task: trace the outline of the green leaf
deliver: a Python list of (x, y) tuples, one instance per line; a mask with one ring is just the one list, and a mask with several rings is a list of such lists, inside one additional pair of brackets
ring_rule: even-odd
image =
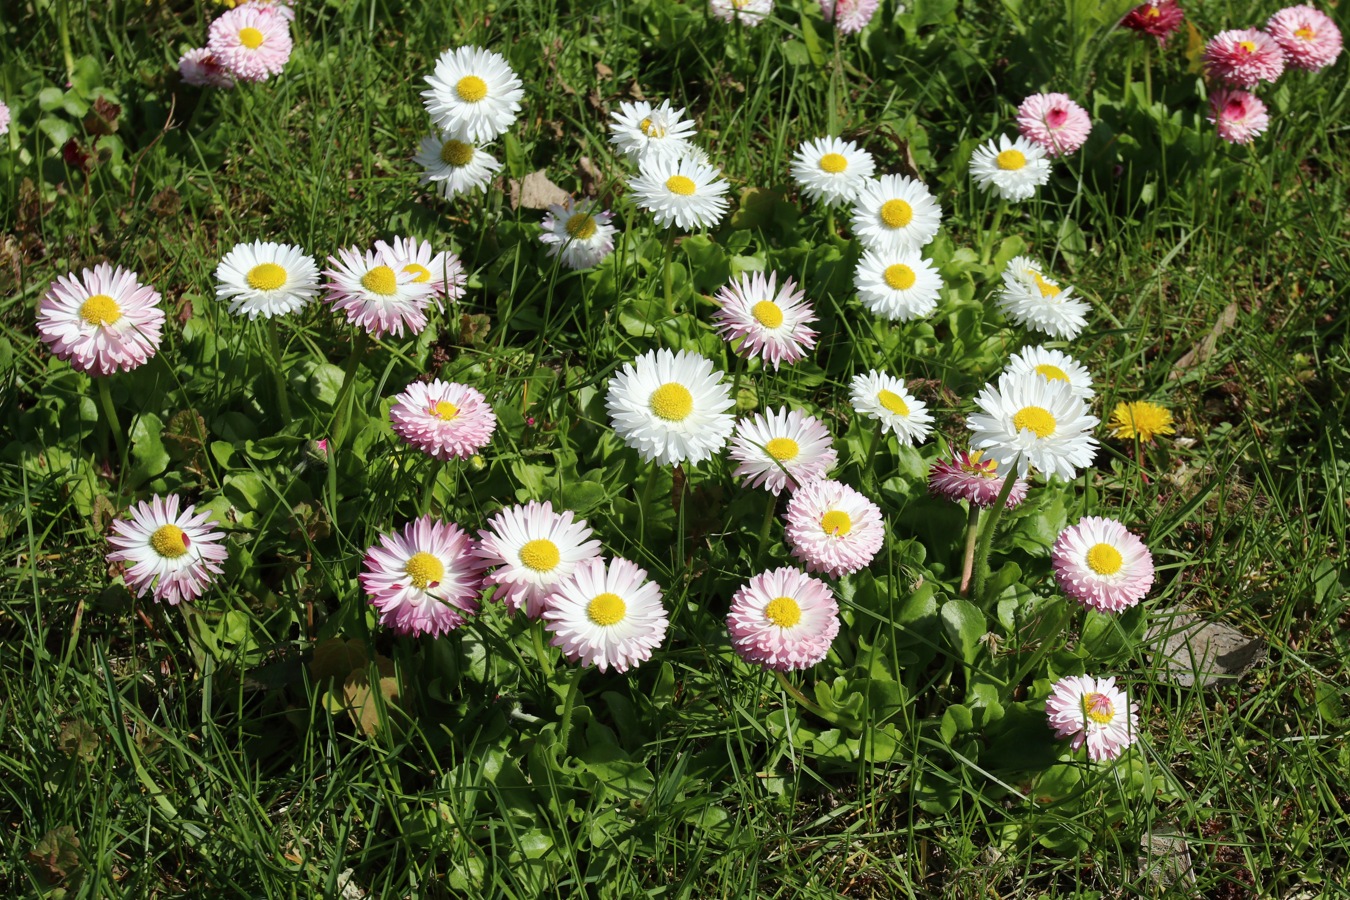
[(953, 648), (957, 650), (963, 662), (969, 665), (974, 665), (981, 646), (981, 639), (987, 631), (985, 616), (973, 603), (961, 598), (954, 598), (943, 604), (940, 610), (940, 616), (944, 632)]

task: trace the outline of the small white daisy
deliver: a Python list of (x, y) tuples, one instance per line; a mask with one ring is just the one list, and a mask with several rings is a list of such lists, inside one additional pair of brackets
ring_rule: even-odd
[(927, 316), (936, 309), (943, 284), (940, 274), (915, 248), (887, 252), (865, 251), (855, 271), (855, 284), (859, 299), (872, 313), (891, 320), (906, 321)]
[(392, 268), (412, 274), (413, 283), (430, 285), (433, 295), (455, 302), (464, 295), (467, 278), (459, 257), (451, 251), (434, 252), (430, 243), (411, 237), (403, 238), (397, 236), (391, 244), (376, 240), (375, 248), (385, 259)]
[(967, 417), (967, 426), (973, 432), (970, 442), (971, 449), (983, 451), (997, 463), (1000, 477), (1014, 470), (1023, 478), (1032, 468), (1047, 475), (1057, 474), (1066, 479), (1073, 479), (1079, 469), (1092, 464), (1098, 443), (1090, 434), (1100, 420), (1089, 413), (1086, 403), (1074, 393), (1068, 381), (1050, 381), (1038, 375), (1004, 375), (1000, 376), (997, 386), (986, 385), (975, 400), (980, 412)]
[(644, 460), (669, 465), (682, 462), (697, 463), (709, 457), (724, 446), (733, 429), (734, 419), (727, 411), (734, 405), (728, 385), (720, 373), (714, 373), (712, 362), (697, 354), (681, 351), (677, 355), (663, 349), (649, 352), (626, 364), (610, 381), (606, 404), (614, 429), (627, 445), (637, 450)]
[(433, 184), (442, 197), (449, 200), (460, 194), (467, 193), (485, 188), (501, 168), (501, 163), (475, 144), (445, 134), (424, 136), (420, 141), (419, 150), (413, 160), (424, 169), (418, 183), (424, 185)]
[(677, 225), (684, 230), (709, 227), (718, 223), (728, 210), (728, 203), (725, 197), (729, 187), (715, 168), (689, 158), (671, 160), (660, 157), (648, 157), (640, 164), (639, 173), (628, 182), (636, 205), (652, 213), (657, 224), (661, 226)]
[(853, 212), (852, 226), (855, 235), (865, 248), (883, 252), (922, 248), (933, 239), (941, 225), (941, 208), (924, 184), (906, 176), (890, 174), (864, 183), (859, 189)]
[(238, 244), (223, 257), (215, 273), (217, 299), (228, 302), (230, 314), (246, 314), (252, 319), (285, 315), (302, 309), (319, 291), (318, 280), (319, 270), (315, 260), (293, 245), (256, 241)]
[(579, 562), (572, 577), (562, 582), (548, 600), (542, 614), (546, 629), (553, 634), (552, 644), (560, 649), (569, 660), (595, 666), (603, 673), (610, 668), (621, 673), (649, 658), (653, 649), (664, 639), (669, 620), (661, 602), (661, 592), (657, 583), (647, 580), (647, 572), (628, 560), (616, 557), (607, 567), (602, 559), (595, 558)]
[(928, 438), (934, 420), (924, 402), (914, 397), (906, 388), (903, 381), (885, 373), (869, 369), (868, 373), (856, 375), (850, 383), (850, 398), (856, 412), (881, 424), (882, 431), (894, 433), (900, 445), (909, 446), (922, 443)]
[(773, 0), (710, 0), (710, 10), (713, 16), (721, 20), (729, 22), (737, 19), (746, 26), (751, 27), (757, 26), (773, 12)]
[(875, 169), (873, 157), (854, 142), (834, 137), (812, 139), (800, 145), (793, 158), (790, 169), (793, 178), (808, 199), (822, 202), (829, 206), (837, 206), (855, 201), (862, 186), (871, 179)]
[(738, 421), (729, 456), (739, 464), (734, 473), (738, 477), (747, 477), (749, 487), (764, 487), (775, 495), (826, 476), (837, 460), (830, 433), (820, 421), (799, 411), (783, 408)]
[(667, 99), (658, 108), (646, 101), (632, 102), (621, 102), (619, 111), (613, 113), (609, 141), (632, 162), (641, 165), (649, 156), (675, 160), (685, 155), (692, 146), (691, 141), (696, 133), (694, 122), (684, 119), (684, 108), (674, 109)]
[(489, 529), (479, 532), (480, 543), (476, 552), (488, 566), (497, 566), (486, 579), (488, 584), (497, 586), (493, 598), (505, 602), (512, 613), (523, 610), (530, 619), (538, 619), (544, 610), (546, 599), (561, 582), (572, 575), (581, 561), (600, 556), (601, 545), (585, 521), (575, 521), (572, 511), (554, 512), (550, 502), (533, 502), (503, 509), (489, 520)]
[(998, 307), (1014, 324), (1066, 340), (1072, 340), (1078, 336), (1086, 325), (1086, 314), (1090, 309), (1088, 304), (1074, 297), (1072, 286), (1063, 286), (1045, 274), (1040, 266), (1027, 257), (1018, 256), (1010, 260), (1002, 275), (1004, 286), (1000, 291), (997, 300)]
[(427, 325), (426, 311), (432, 299), (432, 288), (430, 282), (417, 282), (415, 273), (393, 267), (382, 252), (346, 248), (339, 250), (338, 256), (327, 258), (331, 267), (323, 273), (330, 279), (326, 287), (328, 300), (335, 309), (345, 312), (350, 323), (364, 328), (377, 338), (389, 332), (402, 337), (405, 325), (412, 334), (420, 333)]
[(1061, 351), (1040, 346), (1026, 348), (1013, 355), (1004, 371), (1016, 375), (1036, 374), (1050, 381), (1065, 381), (1069, 383), (1075, 395), (1086, 401), (1094, 396), (1093, 382), (1088, 370), (1072, 357)]
[(1004, 200), (1019, 201), (1032, 197), (1038, 187), (1048, 183), (1052, 165), (1040, 146), (1021, 136), (1011, 140), (1004, 134), (996, 140), (991, 140), (973, 152), (970, 163), (970, 171), (977, 184), (987, 190), (993, 189)]
[(763, 273), (744, 273), (723, 287), (714, 299), (721, 306), (713, 316), (713, 322), (720, 335), (729, 342), (739, 340), (737, 355), (748, 358), (761, 357), (777, 370), (780, 364), (797, 362), (816, 344), (817, 332), (807, 326), (818, 319), (793, 278), (785, 279), (782, 288), (778, 290), (776, 273), (770, 273), (767, 280)]
[(572, 269), (585, 269), (597, 265), (613, 251), (616, 228), (612, 225), (610, 212), (599, 208), (598, 201), (589, 199), (575, 201), (569, 198), (562, 204), (552, 204), (543, 220), (540, 240), (546, 245), (550, 256), (561, 256), (562, 263)]
[(180, 498), (176, 495), (161, 497), (156, 495), (148, 502), (141, 502), (130, 509), (131, 520), (118, 520), (112, 523), (113, 534), (108, 539), (113, 551), (106, 556), (108, 561), (128, 564), (123, 578), (138, 597), (151, 590), (155, 599), (173, 605), (198, 598), (223, 570), (221, 566), (228, 556), (223, 533), (212, 529), (219, 526), (206, 512), (197, 513), (194, 505), (188, 505), (180, 511)]
[(498, 137), (514, 124), (523, 94), (522, 83), (501, 55), (478, 47), (467, 46), (444, 51), (438, 60), (433, 74), (425, 78), (431, 89), (422, 92), (425, 107), (438, 129), (470, 142), (486, 142)]

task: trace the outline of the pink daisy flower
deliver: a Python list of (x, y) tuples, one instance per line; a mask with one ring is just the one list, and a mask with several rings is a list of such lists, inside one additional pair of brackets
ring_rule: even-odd
[(1296, 67), (1315, 72), (1332, 64), (1340, 54), (1344, 40), (1334, 21), (1324, 13), (1306, 4), (1283, 9), (1274, 14), (1266, 25), (1266, 29), (1286, 54), (1289, 64)]
[(1056, 683), (1046, 703), (1046, 710), (1050, 725), (1059, 739), (1072, 738), (1072, 748), (1076, 750), (1087, 744), (1089, 758), (1096, 762), (1114, 760), (1137, 739), (1138, 716), (1124, 692), (1116, 688), (1114, 677), (1101, 679), (1090, 676), (1067, 676)]
[(241, 6), (223, 14), (210, 24), (207, 47), (216, 58), (233, 76), (242, 81), (263, 81), (275, 74), (280, 74), (292, 51), (293, 46), (286, 18), (270, 9), (262, 9), (251, 6)]
[(742, 658), (770, 670), (787, 671), (806, 669), (824, 660), (840, 627), (837, 604), (828, 585), (794, 568), (783, 567), (756, 575), (733, 595), (727, 621), (733, 647)]
[(194, 48), (186, 52), (179, 60), (179, 71), (184, 82), (192, 86), (230, 88), (234, 86), (236, 80), (208, 48)]
[(11, 118), (11, 113), (9, 107), (4, 103), (0, 101), (0, 137), (8, 133)]
[(600, 556), (601, 545), (584, 519), (574, 522), (574, 515), (569, 509), (555, 514), (550, 503), (532, 501), (526, 505), (504, 508), (489, 520), (489, 530), (480, 530), (478, 554), (487, 565), (498, 566), (486, 579), (488, 584), (498, 586), (492, 598), (503, 601), (512, 613), (523, 610), (530, 619), (538, 619), (542, 614), (546, 599), (558, 584), (572, 575), (580, 562)]
[(1284, 70), (1285, 62), (1284, 53), (1280, 46), (1270, 35), (1256, 29), (1236, 30), (1223, 31), (1210, 40), (1206, 47), (1204, 58), (1207, 74), (1230, 85), (1241, 87), (1252, 87), (1263, 81), (1274, 82)]
[[(395, 237), (392, 245), (379, 240), (375, 242), (375, 253), (382, 255), (388, 265), (392, 268), (412, 275), (412, 283), (429, 285), (433, 295), (454, 302), (464, 296), (467, 277), (459, 257), (451, 251), (434, 252), (431, 243), (411, 237)], [(437, 303), (438, 309), (443, 308)]]
[(229, 555), (222, 543), (223, 532), (210, 530), (215, 524), (206, 512), (197, 515), (193, 504), (179, 512), (180, 500), (176, 494), (166, 498), (156, 495), (148, 502), (142, 502), (131, 508), (132, 521), (118, 520), (112, 524), (113, 535), (107, 539), (114, 550), (106, 556), (109, 563), (128, 563), (123, 579), (139, 598), (150, 590), (156, 600), (173, 605), (198, 598), (222, 570), (220, 565)]
[(331, 268), (324, 271), (329, 280), (326, 286), (326, 299), (337, 309), (345, 312), (350, 323), (366, 330), (377, 338), (390, 333), (402, 337), (405, 325), (411, 334), (420, 333), (427, 325), (426, 311), (431, 302), (433, 291), (431, 280), (417, 281), (419, 273), (403, 267), (396, 268), (386, 253), (379, 251), (362, 251), (355, 247), (339, 250), (338, 257), (327, 257)]
[(885, 531), (879, 508), (861, 493), (837, 481), (821, 479), (803, 485), (793, 494), (787, 509), (786, 538), (794, 556), (802, 560), (808, 571), (822, 572), (836, 578), (868, 566), (884, 542)]
[[(997, 476), (997, 463), (991, 458), (986, 458), (980, 450), (973, 453), (958, 451), (949, 458), (939, 459), (932, 465), (929, 475), (929, 489), (932, 494), (943, 497), (953, 502), (966, 501), (981, 508), (990, 508), (996, 501), (1005, 481)], [(1022, 503), (1027, 494), (1028, 484), (1025, 478), (1019, 478), (1014, 484), (1006, 500), (1005, 508), (1011, 509)]]
[(1120, 612), (1138, 604), (1151, 588), (1154, 578), (1154, 568), (1151, 554), (1141, 540), (1117, 521), (1099, 517), (1085, 517), (1079, 523), (1064, 530), (1059, 536), (1052, 550), (1052, 562), (1057, 583), (1063, 592), (1088, 607), (1103, 612)]
[(415, 382), (395, 397), (390, 414), (393, 431), (407, 443), (439, 460), (463, 459), (473, 455), (487, 445), (497, 425), (495, 413), (480, 392), (466, 385), (436, 379), (429, 383)]
[(739, 464), (733, 475), (747, 478), (748, 487), (764, 487), (776, 496), (784, 490), (795, 490), (799, 485), (824, 477), (838, 460), (829, 431), (819, 420), (796, 410), (781, 409), (741, 420), (736, 425), (729, 456)]
[(853, 34), (862, 30), (871, 20), (879, 5), (879, 0), (819, 0), (825, 22), (833, 22), (841, 34)]
[(137, 368), (156, 354), (166, 316), (159, 307), (160, 295), (152, 286), (139, 284), (136, 273), (101, 262), (91, 270), (86, 268), (78, 280), (73, 273), (57, 278), (40, 304), (37, 325), (40, 337), (60, 359), (66, 360), (77, 370), (93, 375), (105, 375)]
[(408, 637), (423, 634), (437, 636), (457, 628), (479, 609), (477, 599), (482, 583), (482, 564), (475, 554), (472, 540), (455, 524), (434, 521), (429, 515), (405, 524), (401, 532), (380, 535), (378, 544), (367, 549), (359, 581), (380, 614), (380, 624)]
[(647, 572), (628, 560), (616, 557), (607, 567), (602, 559), (592, 558), (580, 562), (572, 577), (561, 582), (548, 600), (542, 615), (546, 629), (553, 634), (552, 645), (558, 647), (570, 661), (598, 667), (602, 673), (611, 668), (621, 673), (647, 659), (664, 638), (668, 625), (659, 585), (647, 579)]
[(806, 325), (818, 319), (791, 277), (786, 278), (780, 291), (777, 287), (777, 273), (770, 273), (767, 279), (762, 273), (745, 273), (740, 278), (725, 285), (714, 298), (722, 307), (713, 315), (714, 325), (721, 336), (729, 342), (740, 340), (737, 354), (749, 358), (760, 356), (777, 370), (781, 363), (792, 363), (804, 357), (807, 351), (815, 346), (817, 333)]
[(277, 15), (289, 22), (294, 21), (295, 17), (295, 11), (292, 4), (292, 0), (247, 0), (247, 2), (239, 4), (239, 8), (249, 8)]
[(1184, 19), (1184, 13), (1177, 0), (1151, 0), (1134, 9), (1125, 16), (1121, 23), (1123, 27), (1153, 36), (1157, 39), (1160, 46), (1164, 44), (1167, 38), (1179, 28)]
[(1028, 96), (1018, 108), (1017, 120), (1021, 134), (1041, 147), (1051, 157), (1074, 152), (1086, 141), (1091, 130), (1091, 121), (1086, 111), (1063, 93), (1042, 93)]
[(1247, 144), (1268, 129), (1269, 119), (1265, 104), (1255, 96), (1245, 91), (1218, 87), (1210, 97), (1210, 114), (1208, 120), (1214, 123), (1221, 138), (1232, 144)]

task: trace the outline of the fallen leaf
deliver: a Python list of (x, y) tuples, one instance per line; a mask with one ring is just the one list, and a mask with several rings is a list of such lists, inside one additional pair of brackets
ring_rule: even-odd
[[(353, 720), (366, 735), (374, 735), (380, 730), (380, 701), (375, 698), (367, 669), (356, 669), (349, 674), (344, 683), (344, 699), (347, 709)], [(399, 696), (399, 688), (393, 661), (386, 657), (377, 654), (375, 662), (379, 676), (377, 688), (383, 699), (383, 703), (386, 708), (395, 704)]]
[(1154, 831), (1146, 832), (1141, 839), (1141, 852), (1137, 860), (1141, 877), (1149, 882), (1154, 888), (1165, 890), (1178, 883), (1184, 886), (1193, 886), (1195, 879), (1189, 848), (1184, 836), (1174, 829), (1164, 826)]
[(538, 210), (547, 210), (551, 205), (564, 203), (571, 196), (547, 177), (546, 171), (541, 169), (527, 175), (521, 180), (511, 179), (509, 183), (510, 202), (513, 209), (522, 208)]
[(1179, 685), (1187, 687), (1197, 684), (1205, 686), (1224, 681), (1234, 681), (1265, 659), (1266, 644), (1262, 639), (1250, 637), (1231, 627), (1217, 622), (1207, 623), (1196, 613), (1178, 610), (1160, 612), (1146, 635), (1154, 664), (1167, 677)]
[(1232, 302), (1226, 306), (1209, 332), (1204, 339), (1175, 363), (1169, 377), (1172, 380), (1178, 379), (1188, 369), (1210, 358), (1213, 354), (1219, 338), (1235, 324), (1239, 308), (1237, 302)]
[(607, 79), (613, 76), (613, 70), (608, 66), (598, 61), (595, 65), (595, 69), (597, 76), (601, 79)]
[(604, 175), (589, 157), (584, 155), (579, 158), (576, 173), (582, 185), (582, 193), (588, 196), (595, 196), (598, 186), (604, 179)]

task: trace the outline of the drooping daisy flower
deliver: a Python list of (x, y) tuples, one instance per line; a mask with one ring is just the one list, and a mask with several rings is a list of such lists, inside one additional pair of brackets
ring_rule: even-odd
[(1179, 28), (1184, 18), (1184, 13), (1177, 0), (1150, 0), (1128, 13), (1121, 22), (1121, 26), (1156, 37), (1160, 47), (1164, 45), (1168, 36)]
[(791, 163), (790, 170), (793, 178), (808, 199), (822, 202), (829, 206), (836, 206), (856, 201), (860, 188), (871, 178), (875, 169), (874, 159), (867, 151), (859, 148), (855, 142), (843, 140), (837, 137), (825, 137), (808, 141), (799, 146)]
[(1088, 304), (1074, 297), (1072, 286), (1062, 286), (1055, 280), (1045, 275), (1041, 266), (1026, 257), (1018, 256), (1010, 260), (1002, 276), (1004, 284), (997, 298), (997, 306), (1010, 320), (1019, 326), (1042, 332), (1063, 340), (1071, 340), (1078, 336), (1086, 324), (1086, 314), (1090, 309)]
[(884, 252), (921, 248), (931, 241), (941, 226), (941, 208), (923, 183), (906, 176), (891, 174), (864, 183), (859, 189), (852, 220), (853, 231), (864, 248)]
[(647, 659), (664, 638), (669, 621), (661, 602), (661, 590), (655, 582), (647, 580), (647, 572), (626, 559), (615, 558), (607, 567), (602, 559), (594, 558), (579, 562), (573, 575), (559, 584), (546, 603), (542, 616), (546, 629), (553, 634), (552, 645), (558, 647), (570, 661), (596, 666), (602, 673), (611, 668), (621, 673)]
[(714, 299), (721, 305), (712, 318), (718, 333), (729, 342), (741, 340), (736, 353), (745, 358), (761, 357), (777, 370), (780, 364), (798, 362), (816, 343), (817, 333), (807, 325), (818, 320), (793, 278), (786, 278), (781, 289), (777, 288), (777, 274), (771, 272), (767, 278), (761, 272), (743, 274), (720, 289)]
[(943, 284), (940, 274), (915, 248), (879, 252), (870, 250), (864, 252), (855, 271), (855, 284), (859, 300), (873, 313), (893, 321), (908, 321), (929, 315), (936, 309)]
[(1169, 410), (1161, 406), (1145, 401), (1121, 402), (1114, 408), (1109, 424), (1112, 436), (1124, 440), (1132, 440), (1137, 437), (1141, 443), (1151, 443), (1156, 435), (1174, 435), (1173, 418)]
[(853, 34), (862, 30), (871, 20), (879, 5), (879, 0), (819, 0), (825, 22), (834, 22), (837, 30), (842, 34)]
[(785, 407), (740, 420), (736, 425), (729, 456), (739, 464), (733, 474), (737, 477), (746, 477), (748, 487), (764, 487), (776, 496), (784, 490), (794, 490), (801, 485), (826, 476), (838, 460), (829, 431), (818, 419), (796, 410), (790, 411)]
[(661, 349), (651, 351), (626, 364), (610, 383), (605, 404), (613, 427), (627, 445), (637, 450), (644, 460), (670, 465), (682, 462), (697, 463), (708, 458), (725, 444), (734, 426), (733, 417), (726, 411), (735, 405), (722, 374), (714, 373), (712, 363), (700, 355), (681, 350), (678, 354)]
[[(1004, 485), (1004, 478), (998, 476), (996, 463), (978, 451), (971, 453), (960, 451), (947, 458), (937, 460), (931, 467), (928, 481), (930, 493), (957, 502), (964, 500), (975, 506), (986, 509), (994, 505)], [(1020, 504), (1027, 496), (1028, 484), (1026, 480), (1019, 478), (1014, 483), (1005, 502), (1005, 508), (1011, 509)]]
[(205, 87), (233, 88), (235, 81), (234, 77), (208, 48), (195, 48), (187, 51), (179, 60), (179, 71), (184, 82), (192, 86)]
[(732, 599), (727, 621), (733, 647), (742, 658), (767, 669), (785, 672), (809, 668), (824, 660), (840, 627), (837, 604), (829, 585), (794, 568), (783, 567), (758, 574), (736, 592)]
[(482, 394), (474, 388), (462, 384), (436, 379), (429, 383), (414, 382), (395, 398), (390, 411), (392, 430), (408, 444), (441, 461), (467, 458), (480, 451), (489, 442), (497, 424), (496, 415)]
[(9, 107), (4, 103), (0, 101), (0, 136), (4, 135), (8, 132), (11, 119), (11, 113)]
[(1265, 104), (1257, 97), (1243, 90), (1223, 88), (1218, 88), (1210, 96), (1210, 113), (1207, 119), (1214, 123), (1219, 136), (1227, 142), (1240, 145), (1249, 143), (1268, 129), (1269, 118)]
[(401, 532), (381, 535), (378, 543), (366, 551), (359, 581), (380, 614), (380, 624), (402, 635), (413, 636), (424, 634), (438, 636), (457, 628), (479, 609), (477, 598), (482, 586), (482, 562), (474, 552), (473, 540), (456, 524), (435, 521), (429, 515), (405, 524)]
[(484, 189), (502, 167), (499, 162), (479, 146), (449, 135), (427, 135), (420, 140), (419, 149), (413, 160), (424, 169), (418, 183), (422, 185), (432, 184), (445, 200), (449, 200), (458, 195)]
[(345, 312), (349, 321), (379, 338), (388, 332), (401, 337), (406, 326), (411, 334), (417, 334), (425, 328), (427, 321), (425, 312), (432, 299), (431, 283), (416, 281), (416, 273), (393, 268), (383, 253), (350, 248), (339, 250), (338, 257), (328, 257), (330, 267), (323, 273), (328, 277), (327, 298), (334, 308)]
[(1334, 63), (1342, 50), (1343, 38), (1335, 22), (1324, 13), (1308, 5), (1301, 5), (1283, 9), (1274, 14), (1267, 23), (1266, 30), (1282, 48), (1290, 65), (1310, 71), (1318, 71)]
[(522, 82), (500, 54), (479, 47), (465, 46), (444, 51), (439, 58), (432, 75), (425, 77), (430, 89), (422, 92), (425, 108), (439, 130), (464, 141), (481, 143), (493, 140), (512, 126), (520, 109), (523, 92)]
[(148, 502), (142, 501), (130, 509), (132, 521), (118, 520), (111, 525), (114, 533), (108, 540), (114, 550), (106, 556), (109, 563), (122, 562), (128, 564), (124, 577), (127, 584), (140, 598), (150, 589), (155, 600), (173, 605), (198, 598), (222, 570), (220, 565), (229, 555), (222, 542), (223, 532), (211, 530), (216, 524), (207, 512), (196, 514), (195, 505), (189, 505), (179, 512), (180, 500), (176, 494), (163, 497), (156, 495)]
[(268, 10), (240, 7), (221, 14), (209, 27), (207, 48), (219, 64), (225, 67), (239, 81), (264, 81), (272, 75), (281, 73), (293, 49), (288, 20)]
[(997, 140), (992, 140), (975, 150), (970, 160), (970, 171), (976, 183), (985, 190), (992, 190), (1005, 200), (1014, 201), (1027, 200), (1035, 194), (1036, 188), (1048, 182), (1052, 166), (1040, 146), (1021, 136), (1012, 140), (1001, 134)]
[(451, 251), (434, 252), (430, 242), (410, 237), (395, 237), (392, 244), (376, 240), (375, 249), (392, 269), (411, 274), (413, 283), (429, 285), (432, 295), (454, 302), (464, 295), (467, 278), (459, 257)]
[(300, 310), (319, 292), (318, 281), (319, 270), (315, 260), (293, 245), (256, 241), (237, 244), (220, 262), (215, 274), (217, 299), (228, 302), (230, 314), (247, 314), (251, 320), (261, 315), (267, 318), (284, 315)]
[(1092, 464), (1098, 444), (1090, 432), (1100, 421), (1090, 414), (1084, 401), (1075, 395), (1068, 381), (1050, 381), (1038, 376), (1004, 374), (999, 377), (997, 386), (986, 385), (975, 400), (980, 412), (967, 417), (967, 425), (973, 433), (970, 442), (972, 449), (983, 451), (997, 463), (999, 476), (1014, 470), (1022, 478), (1032, 469), (1047, 475), (1056, 474), (1067, 480), (1075, 477), (1077, 470)]
[(1121, 612), (1139, 603), (1151, 588), (1154, 578), (1154, 568), (1151, 554), (1141, 540), (1117, 521), (1099, 517), (1085, 517), (1076, 525), (1065, 529), (1058, 537), (1052, 550), (1052, 560), (1056, 581), (1063, 592), (1088, 607), (1103, 612)]
[(855, 410), (861, 415), (880, 423), (883, 432), (893, 432), (901, 446), (910, 446), (924, 442), (930, 434), (933, 420), (925, 403), (912, 395), (906, 388), (902, 380), (885, 373), (871, 370), (853, 377), (850, 386), (850, 399)]
[(554, 512), (550, 502), (531, 502), (525, 505), (504, 508), (489, 520), (489, 530), (480, 530), (478, 554), (487, 566), (497, 566), (486, 578), (488, 584), (497, 586), (493, 598), (504, 602), (513, 614), (523, 610), (530, 619), (538, 619), (542, 614), (546, 599), (560, 582), (572, 575), (580, 562), (600, 556), (601, 545), (584, 519), (576, 521), (571, 511)]
[(793, 555), (802, 561), (808, 571), (820, 572), (836, 577), (862, 569), (870, 563), (884, 542), (885, 529), (879, 508), (866, 497), (852, 488), (835, 480), (819, 479), (800, 486), (789, 501), (786, 517), (786, 538)]
[(1273, 37), (1257, 29), (1235, 29), (1219, 33), (1206, 44), (1204, 61), (1207, 74), (1227, 84), (1239, 87), (1252, 87), (1263, 81), (1274, 82), (1283, 73), (1285, 62), (1284, 52)]
[(692, 147), (691, 141), (696, 133), (694, 123), (684, 118), (685, 108), (673, 108), (669, 100), (665, 100), (656, 108), (646, 101), (620, 102), (620, 110), (613, 113), (609, 141), (632, 162), (640, 165), (651, 156), (676, 161)]
[(585, 269), (597, 265), (613, 251), (616, 228), (612, 225), (610, 212), (599, 208), (598, 201), (589, 199), (575, 201), (569, 198), (562, 204), (552, 204), (543, 220), (540, 240), (546, 245), (550, 256), (561, 256), (562, 263), (572, 269)]
[(1087, 744), (1089, 758), (1096, 762), (1114, 760), (1137, 739), (1138, 716), (1123, 691), (1117, 689), (1114, 677), (1101, 679), (1090, 676), (1067, 676), (1056, 683), (1046, 704), (1049, 723), (1059, 739), (1072, 738), (1072, 748), (1076, 750)]
[(748, 27), (753, 27), (759, 24), (772, 13), (773, 5), (773, 0), (709, 0), (710, 10), (713, 16), (724, 21), (738, 20)]
[(1091, 130), (1091, 121), (1086, 111), (1064, 93), (1039, 93), (1027, 97), (1018, 108), (1017, 119), (1021, 136), (1034, 142), (1051, 157), (1072, 153), (1086, 141)]
[(159, 307), (160, 295), (152, 286), (139, 284), (136, 273), (101, 262), (77, 278), (73, 273), (57, 278), (40, 304), (37, 320), (37, 327), (41, 340), (49, 345), (53, 353), (80, 371), (93, 375), (107, 375), (136, 368), (154, 356), (160, 343), (165, 314)]
[(673, 160), (660, 155), (649, 155), (641, 161), (638, 174), (629, 180), (628, 185), (636, 205), (652, 213), (658, 226), (677, 225), (684, 230), (709, 227), (718, 223), (727, 211), (728, 203), (725, 197), (729, 187), (715, 168), (686, 157)]
[(1085, 400), (1091, 399), (1094, 395), (1093, 382), (1087, 369), (1071, 356), (1061, 351), (1039, 346), (1024, 349), (1012, 355), (1004, 371), (1016, 375), (1036, 375), (1051, 381), (1064, 381), (1069, 383), (1075, 395)]

